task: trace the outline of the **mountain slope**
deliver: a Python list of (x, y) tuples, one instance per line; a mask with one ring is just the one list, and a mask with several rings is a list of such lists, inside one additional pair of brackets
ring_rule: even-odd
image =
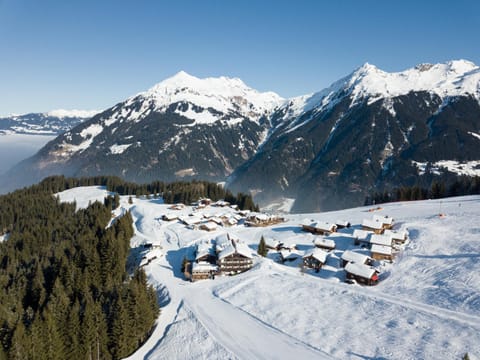
[[(449, 160), (460, 166), (480, 164), (480, 105), (480, 69), (470, 62), (462, 61), (453, 61), (445, 64), (430, 65), (424, 64), (400, 73), (389, 74), (367, 64), (319, 93), (292, 99), (272, 114), (271, 121), (273, 127), (259, 152), (233, 173), (228, 184), (234, 189), (250, 189), (257, 193), (257, 199), (268, 201), (280, 194), (297, 198), (293, 211), (324, 210), (340, 208), (355, 204), (361, 204), (367, 194), (371, 191), (394, 186), (415, 184), (421, 174), (428, 183), (434, 175), (444, 172), (441, 165)], [(424, 167), (434, 170), (426, 173)]]
[[(380, 215), (389, 215), (395, 219), (395, 229), (409, 230), (409, 242), (392, 263), (375, 262), (381, 272), (379, 285), (372, 287), (345, 284), (345, 271), (340, 267), (340, 258), (344, 250), (356, 248), (352, 235), (364, 219), (372, 216), (365, 207), (320, 214), (308, 214), (309, 220), (334, 222), (341, 219), (350, 221), (353, 226), (333, 235), (337, 248), (330, 253), (325, 266), (317, 273), (312, 270), (300, 273), (298, 261), (277, 263), (270, 258), (254, 257), (255, 266), (247, 272), (233, 276), (216, 276), (214, 280), (204, 280), (192, 283), (185, 281), (180, 269), (184, 257), (192, 256), (195, 245), (210, 241), (227, 230), (221, 227), (213, 232), (189, 229), (180, 222), (158, 220), (161, 215), (169, 212), (168, 205), (142, 198), (136, 199), (130, 205), (127, 196), (121, 198), (121, 207), (116, 214), (129, 210), (134, 220), (135, 235), (130, 242), (139, 259), (148, 253), (140, 244), (160, 241), (164, 253), (144, 268), (164, 303), (157, 325), (150, 338), (130, 359), (156, 359), (189, 358), (193, 354), (200, 358), (251, 358), (262, 359), (283, 358), (292, 351), (302, 359), (313, 353), (314, 358), (355, 359), (436, 359), (440, 352), (444, 358), (459, 359), (467, 352), (473, 358), (480, 356), (480, 244), (478, 240), (480, 215), (480, 196), (384, 204)], [(246, 243), (255, 252), (261, 236), (283, 242), (287, 246), (295, 245), (302, 253), (312, 249), (313, 235), (302, 232), (299, 225), (307, 215), (285, 215), (285, 223), (259, 228), (234, 225), (228, 228), (228, 233)], [(87, 204), (95, 199), (89, 188), (67, 190), (59, 195), (61, 199), (73, 199), (69, 194), (75, 192), (77, 203)], [(208, 207), (198, 212), (213, 215), (235, 212), (229, 208)], [(191, 210), (187, 208), (176, 212), (187, 217)], [(439, 205), (446, 216), (438, 217)], [(366, 329), (371, 329), (375, 336), (366, 335)], [(260, 339), (270, 339), (267, 347)], [(368, 249), (356, 250), (368, 254)]]
[(108, 109), (60, 136), (48, 144), (34, 157), (22, 163), (10, 173), (12, 177), (27, 179), (32, 182), (50, 174), (59, 173), (78, 176), (101, 174), (119, 175), (127, 179), (143, 182), (153, 180), (171, 180), (185, 178), (197, 178), (222, 181), (237, 167), (255, 153), (268, 128), (267, 115), (284, 100), (274, 93), (260, 93), (248, 87), (240, 79), (218, 78), (199, 79), (182, 72), (174, 76), (133, 97)]

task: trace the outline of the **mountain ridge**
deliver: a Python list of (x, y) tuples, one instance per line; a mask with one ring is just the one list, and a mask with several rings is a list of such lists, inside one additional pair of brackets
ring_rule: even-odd
[(199, 79), (182, 71), (144, 91), (126, 99), (58, 137), (39, 152), (36, 156), (15, 169), (16, 176), (33, 177), (32, 181), (59, 172), (69, 176), (116, 175), (135, 181), (194, 179), (225, 182), (235, 191), (250, 191), (258, 195), (260, 200), (281, 196), (298, 197), (296, 210), (325, 209), (359, 203), (371, 189), (408, 185), (417, 180), (427, 181), (446, 172), (455, 173), (455, 167), (444, 167), (445, 161), (457, 161), (458, 165), (480, 161), (476, 147), (480, 145), (480, 127), (477, 116), (480, 112), (480, 68), (467, 60), (456, 60), (440, 64), (421, 64), (401, 72), (387, 73), (367, 63), (319, 92), (286, 100), (271, 92), (260, 93), (244, 84), (240, 79), (223, 77)]

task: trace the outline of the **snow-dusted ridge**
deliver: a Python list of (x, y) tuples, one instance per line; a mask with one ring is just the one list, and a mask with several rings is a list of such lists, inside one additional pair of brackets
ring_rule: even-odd
[[(388, 99), (413, 92), (426, 91), (437, 95), (444, 100), (453, 97), (463, 95), (471, 95), (480, 101), (480, 67), (467, 60), (453, 60), (445, 63), (433, 64), (421, 64), (401, 72), (394, 72), (390, 73), (382, 70), (373, 65), (366, 63), (347, 76), (335, 82), (328, 87), (316, 93), (301, 96), (290, 99), (278, 110), (285, 112), (281, 119), (289, 121), (288, 130), (296, 128), (309, 120), (304, 118), (298, 119), (297, 117), (313, 110), (317, 112), (334, 105), (344, 97), (350, 96), (352, 100), (352, 105), (364, 99), (368, 99), (368, 105), (380, 99)], [(395, 111), (389, 107), (390, 112)]]
[(90, 118), (99, 113), (101, 111), (97, 110), (75, 110), (56, 109), (58, 110), (53, 110), (46, 113), (43, 113), (47, 116), (52, 116), (61, 118), (70, 117), (86, 118)]
[(194, 121), (194, 124), (214, 123), (215, 121), (222, 120), (225, 115), (234, 117), (228, 121), (239, 121), (244, 117), (256, 121), (261, 117), (267, 115), (276, 107), (283, 103), (284, 99), (272, 92), (261, 93), (249, 87), (239, 78), (220, 77), (216, 78), (211, 77), (202, 79), (190, 75), (184, 71), (180, 71), (175, 75), (128, 99), (126, 105), (141, 101), (142, 105), (138, 111), (128, 114), (129, 120), (139, 120), (153, 111), (164, 112), (171, 104), (180, 103), (187, 104), (174, 111), (179, 114)]

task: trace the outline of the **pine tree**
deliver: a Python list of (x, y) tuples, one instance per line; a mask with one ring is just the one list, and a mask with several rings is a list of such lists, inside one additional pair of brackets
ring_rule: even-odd
[(265, 240), (262, 234), (258, 247), (257, 252), (260, 256), (264, 257), (267, 255), (268, 251), (267, 247), (266, 246)]

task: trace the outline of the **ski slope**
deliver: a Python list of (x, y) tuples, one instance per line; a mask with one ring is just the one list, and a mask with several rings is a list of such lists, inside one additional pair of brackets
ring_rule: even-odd
[[(164, 255), (145, 267), (150, 283), (158, 289), (161, 313), (151, 337), (130, 359), (363, 359), (460, 359), (467, 351), (471, 359), (480, 358), (480, 195), (438, 200), (385, 204), (375, 214), (393, 216), (397, 229), (409, 229), (410, 241), (393, 263), (376, 263), (382, 271), (379, 285), (372, 287), (346, 284), (338, 259), (343, 250), (354, 248), (351, 234), (361, 221), (372, 216), (368, 208), (358, 208), (326, 213), (286, 215), (286, 222), (265, 228), (250, 228), (238, 225), (209, 232), (188, 229), (178, 221), (168, 222), (160, 220), (162, 215), (172, 211), (158, 200), (134, 199), (133, 205), (129, 205), (126, 197), (122, 197), (122, 208), (117, 210), (118, 215), (129, 208), (134, 218), (135, 235), (131, 241), (132, 251), (142, 255), (141, 243), (161, 240)], [(182, 259), (196, 242), (213, 238), (226, 231), (247, 243), (254, 253), (262, 235), (290, 244), (296, 244), (301, 252), (312, 247), (312, 235), (301, 232), (299, 225), (305, 218), (332, 222), (341, 219), (351, 221), (353, 228), (341, 230), (336, 239), (337, 246), (319, 273), (299, 271), (298, 263), (282, 264), (255, 256), (253, 269), (242, 274), (230, 277), (217, 276), (214, 280), (205, 280), (192, 283), (185, 281), (180, 271)], [(69, 191), (75, 191), (76, 204), (88, 204), (90, 190), (72, 190), (62, 193), (65, 199)], [(202, 213), (234, 213), (234, 209), (207, 207)], [(177, 212), (186, 216), (192, 212), (191, 206)]]

